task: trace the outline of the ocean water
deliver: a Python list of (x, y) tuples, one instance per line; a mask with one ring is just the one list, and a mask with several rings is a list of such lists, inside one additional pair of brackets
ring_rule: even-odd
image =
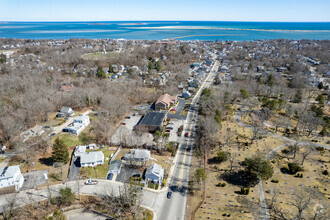
[(104, 38), (117, 39), (122, 38), (126, 39), (149, 40), (175, 39), (184, 40), (233, 40), (237, 41), (267, 39), (305, 39), (330, 40), (330, 22), (275, 22), (227, 22), (205, 21), (135, 21), (105, 22), (101, 21), (99, 22), (0, 22), (0, 38), (48, 39), (60, 39), (83, 38), (95, 39)]

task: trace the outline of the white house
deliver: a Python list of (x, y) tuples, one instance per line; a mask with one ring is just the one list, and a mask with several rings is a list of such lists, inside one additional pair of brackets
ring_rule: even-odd
[(75, 117), (73, 120), (73, 123), (72, 123), (61, 131), (66, 132), (78, 135), (90, 124), (90, 121), (89, 116), (82, 115), (82, 116)]
[(11, 166), (5, 167), (0, 170), (0, 188), (10, 187), (11, 186), (15, 186), (16, 191), (17, 191), (22, 187), (24, 182), (24, 178), (22, 174), (18, 165), (14, 166)]
[(34, 126), (34, 127), (30, 129), (30, 134), (34, 136), (39, 136), (44, 133), (44, 130), (42, 126), (38, 125)]
[(86, 152), (86, 146), (82, 145), (83, 146), (78, 145), (80, 146), (76, 146), (74, 153), (74, 156), (80, 156)]
[(73, 119), (73, 122), (76, 123), (80, 123), (87, 127), (90, 123), (90, 121), (89, 116), (83, 115), (79, 116), (78, 116)]
[(80, 155), (80, 161), (81, 167), (93, 167), (95, 166), (104, 164), (104, 155), (102, 151), (96, 151), (92, 152), (86, 152)]
[(147, 168), (145, 176), (146, 184), (150, 181), (154, 182), (155, 183), (159, 183), (159, 185), (162, 181), (164, 176), (164, 170), (161, 165), (154, 163), (153, 163)]
[(72, 116), (74, 115), (74, 112), (72, 108), (68, 107), (62, 107), (58, 114), (57, 113), (57, 117), (61, 117)]

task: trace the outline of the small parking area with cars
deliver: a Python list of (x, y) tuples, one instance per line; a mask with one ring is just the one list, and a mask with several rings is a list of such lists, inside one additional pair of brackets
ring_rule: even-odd
[(186, 115), (182, 115), (182, 111), (185, 109), (186, 103), (189, 101), (182, 98), (178, 98), (178, 103), (177, 105), (172, 107), (172, 108), (169, 109), (175, 109), (175, 113), (173, 115), (171, 111), (168, 112), (167, 117), (169, 119), (175, 119), (184, 120), (186, 119)]
[(137, 177), (142, 177), (142, 174), (143, 172), (136, 168), (123, 165), (121, 169), (120, 174), (117, 174), (116, 181), (122, 182), (124, 183), (128, 182), (129, 178), (134, 176)]

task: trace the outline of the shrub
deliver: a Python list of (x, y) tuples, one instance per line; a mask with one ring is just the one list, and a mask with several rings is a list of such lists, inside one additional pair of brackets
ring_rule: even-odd
[(324, 175), (328, 175), (329, 174), (328, 170), (325, 170), (321, 173)]
[(155, 185), (152, 181), (149, 185), (150, 189), (151, 187), (153, 190)]
[(219, 183), (215, 186), (220, 187), (225, 187), (226, 185), (226, 183)]
[(296, 174), (298, 172), (303, 170), (298, 164), (294, 163), (288, 163), (288, 169), (291, 174)]
[(276, 183), (280, 182), (279, 181), (279, 180), (274, 179), (272, 180), (271, 181), (271, 182)]
[(317, 151), (324, 152), (325, 150), (325, 148), (323, 147), (319, 147), (319, 146), (315, 148)]
[(240, 193), (244, 195), (248, 195), (250, 191), (250, 188), (248, 188), (242, 187)]
[(159, 186), (159, 184), (156, 184), (155, 189), (158, 190)]
[(247, 142), (246, 141), (245, 146), (249, 146), (249, 142)]
[(223, 213), (222, 216), (227, 216), (227, 214), (225, 213)]
[(299, 173), (298, 173), (294, 176), (298, 178), (303, 178), (303, 174)]

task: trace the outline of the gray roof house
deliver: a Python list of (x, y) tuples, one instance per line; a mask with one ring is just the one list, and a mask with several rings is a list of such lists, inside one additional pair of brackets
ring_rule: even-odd
[(34, 136), (39, 136), (44, 133), (44, 131), (43, 127), (39, 125), (35, 125), (34, 127), (30, 129), (30, 134)]
[(61, 117), (72, 116), (74, 115), (74, 110), (73, 112), (72, 108), (68, 107), (62, 107), (58, 114), (57, 113), (57, 117)]
[(102, 151), (96, 151), (92, 152), (86, 152), (80, 155), (80, 161), (81, 167), (93, 167), (99, 165), (104, 164), (104, 155)]
[(155, 183), (161, 183), (164, 177), (164, 170), (161, 165), (154, 163), (153, 163), (147, 168), (146, 172), (145, 177), (146, 182), (145, 180), (146, 185), (149, 181), (151, 181)]
[(151, 156), (150, 157), (150, 152), (149, 150), (141, 149), (131, 149), (130, 153), (126, 154), (125, 155), (123, 159), (126, 161), (136, 162), (140, 162), (145, 163), (150, 160)]
[(108, 173), (112, 173), (119, 174), (121, 169), (122, 163), (122, 161), (120, 160), (116, 160), (112, 161), (108, 170)]

